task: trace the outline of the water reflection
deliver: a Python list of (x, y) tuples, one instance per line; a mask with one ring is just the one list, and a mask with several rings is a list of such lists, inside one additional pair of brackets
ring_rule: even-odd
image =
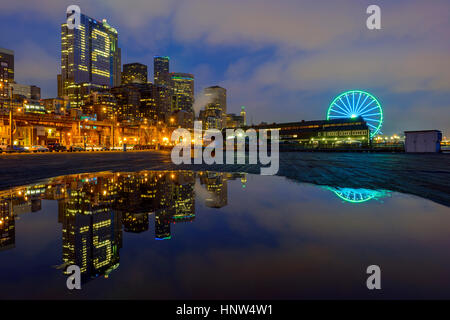
[(54, 178), (45, 183), (11, 189), (0, 193), (0, 249), (5, 250), (15, 248), (15, 218), (23, 214), (41, 210), (41, 200), (56, 200), (58, 204), (58, 221), (62, 226), (62, 264), (57, 267), (63, 269), (72, 264), (78, 265), (81, 270), (83, 283), (102, 275), (107, 276), (119, 266), (123, 238), (122, 232), (141, 233), (149, 230), (149, 216), (154, 215), (154, 231), (156, 240), (171, 240), (171, 224), (195, 221), (195, 195), (194, 188), (197, 175), (208, 196), (205, 200), (205, 206), (213, 208), (220, 208), (227, 205), (227, 180), (240, 179), (245, 187), (246, 174), (238, 173), (224, 173), (180, 171), (147, 171), (135, 173), (104, 173), (72, 175)]
[[(365, 287), (366, 267), (372, 263), (383, 267), (385, 286), (382, 297), (450, 297), (449, 281), (450, 256), (446, 254), (450, 240), (448, 229), (450, 222), (449, 208), (418, 197), (381, 190), (320, 187), (283, 178), (233, 173), (174, 171), (143, 171), (136, 173), (102, 173), (73, 175), (54, 178), (41, 183), (0, 192), (0, 298), (150, 298), (154, 299), (193, 298), (207, 299), (222, 298), (234, 299), (372, 297)], [(83, 290), (76, 293), (67, 290), (65, 268), (73, 263), (79, 265), (82, 271)]]
[(331, 191), (341, 199), (347, 202), (354, 203), (360, 203), (375, 199), (376, 200), (383, 199), (381, 198), (389, 197), (391, 192), (388, 190), (376, 190), (357, 188), (341, 188), (327, 187), (327, 189)]

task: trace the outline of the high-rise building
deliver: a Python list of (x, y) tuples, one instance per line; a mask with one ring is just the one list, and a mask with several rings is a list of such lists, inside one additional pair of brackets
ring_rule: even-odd
[(0, 64), (3, 63), (7, 70), (7, 78), (10, 83), (14, 81), (14, 51), (2, 48), (0, 48)]
[(14, 82), (14, 52), (8, 49), (0, 48), (0, 98), (3, 104), (3, 100), (8, 99), (10, 93), (9, 92), (10, 89), (8, 84)]
[(63, 75), (59, 74), (57, 76), (57, 97), (59, 98), (63, 98), (63, 89), (62, 76)]
[(217, 129), (221, 130), (222, 128), (226, 127), (227, 116), (226, 115), (227, 108), (226, 95), (226, 89), (219, 86), (212, 86), (204, 89), (204, 95), (207, 97), (208, 103), (206, 104), (204, 112), (202, 114), (202, 118), (204, 129)]
[(169, 118), (169, 113), (171, 109), (171, 89), (167, 87), (162, 85), (158, 85), (154, 84), (154, 88), (156, 92), (156, 96), (157, 102), (156, 102), (158, 113), (158, 119), (163, 122), (168, 120)]
[(156, 86), (157, 90), (159, 105), (158, 109), (160, 110), (159, 119), (164, 121), (169, 119), (169, 114), (171, 110), (172, 100), (172, 91), (170, 77), (170, 58), (166, 56), (154, 56), (154, 85)]
[(170, 58), (166, 56), (155, 56), (154, 59), (154, 82), (156, 85), (160, 85), (168, 87), (170, 86), (170, 82), (169, 65)]
[(118, 86), (121, 80), (121, 52), (118, 46), (118, 35), (117, 30), (109, 25), (105, 19), (101, 22), (85, 15), (81, 14), (79, 28), (69, 29), (66, 23), (63, 23), (61, 27), (61, 60), (62, 94), (68, 97), (72, 107), (80, 107), (83, 103), (84, 98), (88, 96), (91, 91)]
[(117, 119), (120, 121), (126, 120), (135, 121), (147, 121), (150, 123), (155, 123), (159, 121), (164, 121), (167, 110), (167, 106), (165, 97), (168, 96), (168, 89), (163, 86), (157, 86), (151, 83), (140, 84), (134, 83), (112, 88), (111, 93), (116, 97), (117, 103)]
[(141, 96), (138, 84), (126, 84), (111, 89), (111, 93), (114, 95), (117, 102), (117, 121), (135, 121), (139, 120), (139, 116), (140, 100)]
[(148, 76), (147, 65), (146, 65), (139, 63), (132, 63), (128, 64), (124, 64), (123, 66), (122, 79), (122, 84), (137, 83), (145, 84), (147, 81)]
[(10, 90), (8, 84), (9, 79), (8, 78), (8, 65), (5, 61), (0, 61), (0, 98), (2, 101), (8, 98), (9, 90)]
[(193, 112), (194, 94), (194, 77), (192, 74), (184, 73), (170, 73), (171, 81), (172, 97), (171, 112), (175, 112), (181, 110), (189, 112)]
[(117, 103), (115, 97), (112, 93), (108, 92), (91, 92), (90, 96), (85, 100), (82, 110), (84, 115), (89, 115), (94, 117), (100, 121), (107, 120), (111, 120), (115, 119), (115, 113), (117, 110)]

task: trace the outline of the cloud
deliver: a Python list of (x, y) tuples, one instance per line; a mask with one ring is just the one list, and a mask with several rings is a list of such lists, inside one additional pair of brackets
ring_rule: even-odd
[(27, 40), (19, 45), (15, 48), (15, 77), (17, 82), (27, 82), (38, 83), (41, 81), (54, 80), (56, 85), (56, 76), (60, 71), (60, 66), (59, 59), (56, 58), (55, 55), (51, 55), (39, 45), (32, 41)]
[[(448, 0), (437, 0), (430, 2), (416, 0), (378, 1), (382, 14), (382, 31), (369, 31), (366, 27), (366, 9), (373, 1), (331, 0), (226, 0), (107, 0), (91, 1), (75, 1), (87, 15), (100, 19), (104, 17), (118, 29), (124, 60), (130, 55), (136, 60), (163, 52), (171, 53), (173, 46), (196, 48), (194, 53), (184, 56), (182, 48), (177, 58), (183, 66), (198, 66), (201, 74), (195, 74), (197, 93), (206, 85), (218, 84), (227, 88), (230, 111), (237, 110), (239, 105), (246, 105), (250, 114), (254, 114), (256, 122), (263, 119), (286, 121), (286, 113), (293, 119), (306, 119), (323, 115), (321, 111), (336, 92), (353, 88), (372, 90), (385, 97), (390, 96), (400, 100), (390, 101), (391, 105), (401, 105), (405, 113), (412, 112), (413, 100), (408, 95), (420, 92), (430, 93), (429, 109), (438, 111), (447, 106), (441, 102), (442, 96), (450, 92), (450, 43), (445, 40), (450, 38), (450, 13)], [(37, 16), (54, 24), (63, 22), (65, 8), (74, 1), (38, 0), (19, 0), (0, 3), (1, 16), (15, 14), (24, 21)], [(25, 66), (18, 69), (17, 76), (34, 80), (40, 72), (48, 79), (50, 71), (59, 65), (59, 58), (46, 55), (47, 50), (37, 48), (37, 39), (33, 50), (21, 59)], [(224, 65), (225, 72), (214, 74), (206, 67), (210, 47), (225, 54), (213, 62)], [(31, 60), (30, 53), (36, 51), (40, 67), (24, 60)], [(427, 128), (443, 124), (437, 120), (430, 119)], [(200, 59), (196, 54), (200, 50), (203, 54)], [(52, 68), (49, 59), (56, 59)], [(395, 123), (407, 120), (395, 118)]]

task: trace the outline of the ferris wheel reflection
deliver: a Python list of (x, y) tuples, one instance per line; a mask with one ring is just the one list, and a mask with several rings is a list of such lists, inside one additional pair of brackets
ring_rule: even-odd
[(390, 197), (390, 191), (386, 190), (376, 190), (360, 188), (345, 188), (337, 187), (339, 188), (331, 187), (325, 187), (331, 191), (341, 199), (347, 202), (354, 203), (361, 203), (366, 202), (372, 200), (379, 200), (383, 198)]

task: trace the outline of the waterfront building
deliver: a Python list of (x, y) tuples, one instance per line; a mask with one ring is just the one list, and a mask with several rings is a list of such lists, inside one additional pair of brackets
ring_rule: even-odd
[(121, 84), (125, 84), (136, 83), (146, 84), (148, 82), (147, 77), (148, 79), (148, 74), (147, 65), (146, 65), (139, 63), (132, 63), (123, 65), (122, 80)]
[(412, 153), (437, 153), (441, 151), (442, 132), (438, 130), (424, 130), (420, 131), (405, 131), (405, 152)]
[(68, 96), (71, 106), (75, 108), (81, 107), (85, 98), (94, 90), (109, 88), (120, 85), (121, 77), (121, 51), (118, 45), (118, 34), (117, 30), (109, 25), (106, 20), (100, 21), (81, 14), (79, 28), (69, 29), (66, 22), (61, 25), (61, 70), (62, 96)]
[(252, 128), (258, 131), (266, 129), (279, 129), (280, 148), (308, 149), (321, 148), (358, 147), (368, 147), (370, 144), (370, 131), (367, 124), (362, 117), (357, 117), (353, 118), (344, 118), (329, 120), (307, 121), (284, 123), (263, 124), (252, 126), (247, 126), (242, 129)]

